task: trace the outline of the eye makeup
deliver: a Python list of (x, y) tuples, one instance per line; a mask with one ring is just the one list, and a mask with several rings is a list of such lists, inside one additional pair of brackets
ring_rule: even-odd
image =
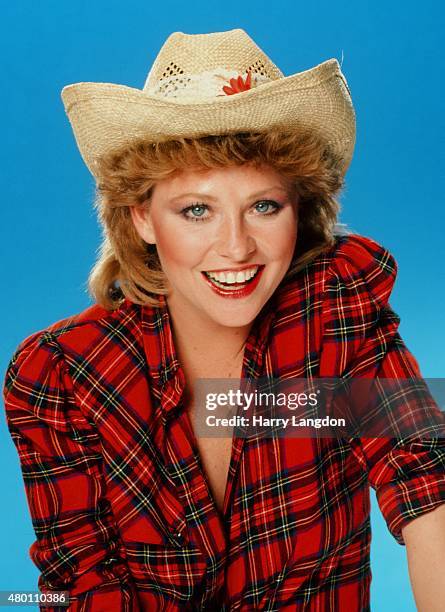
[[(186, 220), (193, 222), (209, 221), (209, 216), (204, 216), (205, 211), (210, 211), (210, 206), (200, 202), (195, 202), (188, 206), (181, 209), (179, 212)], [(256, 210), (258, 216), (266, 217), (278, 214), (284, 206), (274, 200), (268, 200), (259, 200), (251, 206), (251, 209)], [(267, 209), (262, 211), (257, 208), (260, 205), (267, 205)], [(196, 215), (193, 213), (199, 213)]]

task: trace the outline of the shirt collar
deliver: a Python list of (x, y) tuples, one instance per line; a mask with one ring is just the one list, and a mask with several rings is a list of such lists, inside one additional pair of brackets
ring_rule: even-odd
[(177, 356), (174, 344), (172, 329), (169, 312), (165, 296), (159, 294), (160, 307), (148, 306), (141, 306), (141, 323), (147, 362), (151, 378), (155, 384), (161, 387), (174, 377), (180, 365)]
[[(167, 397), (171, 398), (172, 390), (176, 395), (181, 393), (184, 385), (183, 375), (180, 366), (174, 344), (170, 314), (165, 296), (159, 296), (160, 305), (158, 307), (145, 305), (141, 307), (141, 325), (147, 363), (151, 380), (162, 392)], [(261, 374), (265, 351), (271, 328), (275, 315), (274, 298), (272, 297), (265, 305), (256, 318), (247, 339), (244, 355), (243, 377), (258, 378)], [(163, 406), (167, 411), (174, 408), (174, 401), (169, 401)]]

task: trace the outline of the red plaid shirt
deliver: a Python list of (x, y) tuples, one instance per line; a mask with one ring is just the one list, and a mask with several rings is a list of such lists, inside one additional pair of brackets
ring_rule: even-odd
[[(9, 366), (5, 388), (8, 425), (18, 451), (36, 537), (29, 553), (41, 572), (40, 590), (70, 590), (70, 611), (108, 612), (170, 610), (343, 610), (362, 612), (369, 609), (370, 561), (370, 485), (376, 489), (380, 508), (394, 537), (402, 544), (401, 529), (407, 522), (445, 502), (445, 439), (394, 441), (387, 439), (234, 438), (223, 512), (217, 510), (201, 466), (191, 422), (183, 404), (184, 377), (175, 352), (167, 307), (142, 307), (126, 300), (119, 309), (111, 313), (96, 305), (24, 340)], [(253, 326), (244, 351), (243, 377), (419, 377), (418, 366), (397, 333), (399, 320), (387, 303), (397, 271), (392, 256), (372, 240), (353, 235), (338, 238), (335, 246), (278, 289)]]

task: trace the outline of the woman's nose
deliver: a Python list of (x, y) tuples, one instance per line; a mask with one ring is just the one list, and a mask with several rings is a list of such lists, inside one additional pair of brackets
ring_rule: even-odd
[(245, 220), (246, 219), (235, 217), (225, 218), (218, 231), (216, 250), (220, 256), (233, 259), (235, 261), (243, 261), (248, 259), (256, 250), (256, 243), (251, 230)]

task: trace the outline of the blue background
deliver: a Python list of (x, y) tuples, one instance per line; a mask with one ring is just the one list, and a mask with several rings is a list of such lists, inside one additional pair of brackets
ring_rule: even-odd
[[(330, 57), (343, 58), (343, 69), (352, 91), (358, 122), (357, 147), (342, 202), (341, 220), (359, 233), (375, 238), (394, 253), (399, 265), (399, 274), (391, 304), (402, 317), (401, 334), (417, 358), (425, 377), (444, 377), (443, 343), (444, 276), (443, 271), (444, 185), (443, 10), (439, 1), (408, 2), (282, 1), (270, 2), (225, 0), (221, 5), (211, 2), (86, 1), (24, 0), (3, 5), (0, 42), (3, 70), (1, 166), (4, 171), (1, 241), (4, 283), (2, 309), (1, 368), (5, 367), (15, 347), (24, 337), (54, 321), (84, 309), (89, 303), (85, 282), (101, 236), (92, 208), (93, 182), (78, 153), (59, 95), (63, 85), (81, 80), (119, 83), (141, 88), (149, 68), (167, 35), (177, 30), (193, 34), (242, 27), (287, 75), (307, 69)], [(35, 590), (38, 573), (28, 558), (28, 549), (34, 539), (15, 449), (1, 418), (1, 453), (3, 488), (0, 589)], [(373, 512), (372, 595), (373, 611), (416, 610), (410, 591), (404, 549), (392, 540), (374, 502)]]

